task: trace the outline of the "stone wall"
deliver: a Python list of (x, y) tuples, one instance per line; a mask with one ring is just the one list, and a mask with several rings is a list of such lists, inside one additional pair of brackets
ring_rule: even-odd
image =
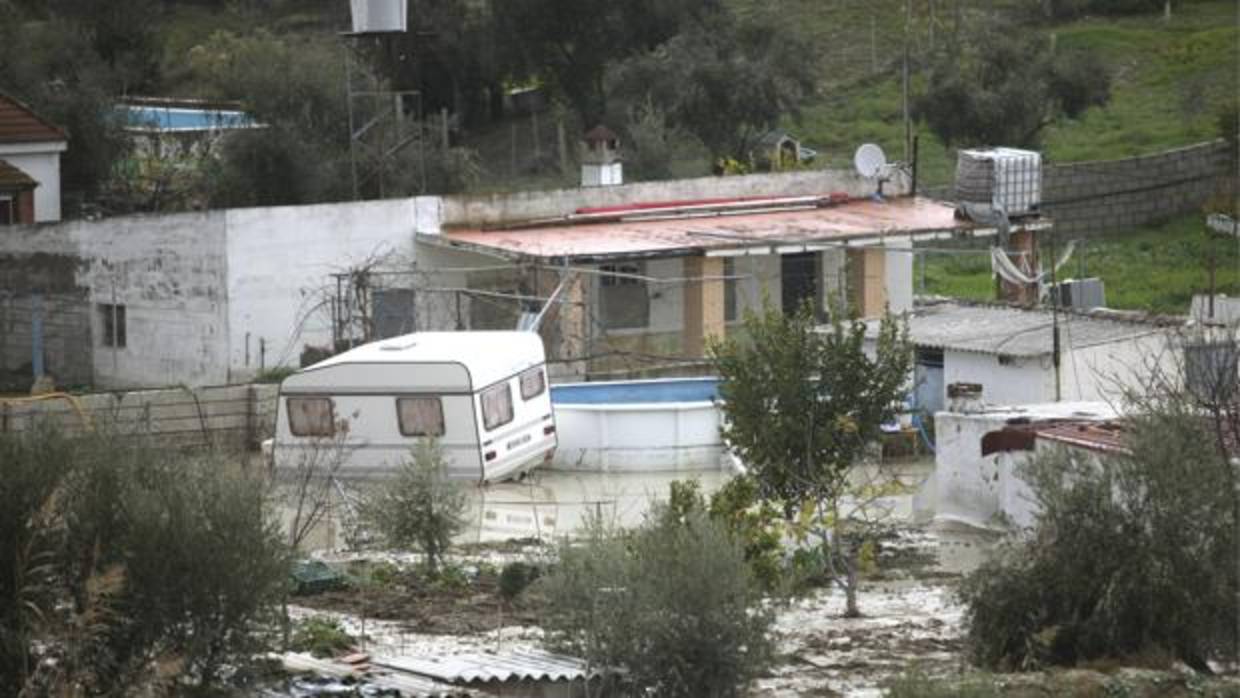
[(1055, 230), (1064, 233), (1090, 233), (1160, 221), (1179, 214), (1197, 211), (1215, 189), (1220, 178), (1234, 172), (1231, 148), (1222, 139), (1154, 154), (1116, 160), (1085, 162), (1046, 166), (1043, 175), (1043, 209), (1055, 222)]

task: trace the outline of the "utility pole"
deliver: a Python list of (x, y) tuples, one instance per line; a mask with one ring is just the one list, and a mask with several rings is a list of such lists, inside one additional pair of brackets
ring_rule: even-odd
[(909, 46), (912, 16), (911, 0), (905, 0), (905, 16), (902, 79), (902, 90), (904, 133), (904, 161), (908, 162), (911, 158), (912, 146), (911, 125), (909, 101), (910, 65), (910, 50)]
[(1209, 287), (1208, 294), (1208, 320), (1212, 323), (1215, 318), (1216, 276), (1217, 260), (1215, 237), (1207, 227), (1206, 233), (1209, 238), (1208, 279)]
[(1060, 332), (1058, 318), (1059, 292), (1056, 276), (1056, 234), (1051, 230), (1050, 237), (1051, 256), (1050, 265), (1052, 308), (1052, 357), (1055, 381), (1055, 402), (1060, 402), (1062, 398), (1061, 377), (1061, 351)]

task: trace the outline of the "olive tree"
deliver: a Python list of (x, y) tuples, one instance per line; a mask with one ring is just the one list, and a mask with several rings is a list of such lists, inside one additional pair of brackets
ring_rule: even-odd
[(402, 463), (393, 483), (385, 483), (367, 492), (361, 503), (359, 517), (387, 544), (399, 547), (417, 547), (424, 555), (428, 570), (435, 575), (454, 536), (464, 528), (467, 494), (463, 486), (446, 478), (446, 465), (441, 447), (435, 439), (427, 438), (415, 447), (411, 458)]
[(949, 45), (932, 65), (925, 94), (916, 100), (915, 111), (946, 146), (1002, 145), (1037, 148), (1045, 129), (1062, 117), (1075, 118), (1093, 106), (1104, 105), (1110, 98), (1111, 72), (1095, 52), (1084, 49), (1054, 50), (1048, 38), (1028, 31), (992, 26), (973, 33), (973, 42)]
[[(824, 327), (816, 325), (812, 306), (808, 302), (788, 316), (765, 302), (762, 313), (746, 313), (741, 334), (711, 343), (710, 356), (721, 380), (719, 389), (725, 421), (721, 435), (750, 470), (762, 498), (779, 502), (787, 519), (812, 506), (821, 522), (815, 532), (822, 540), (829, 575), (848, 595), (847, 614), (857, 615), (856, 593), (860, 546), (849, 534), (846, 518), (859, 510), (842, 511), (843, 498), (850, 493), (850, 473), (881, 435), (880, 425), (893, 419), (909, 388), (911, 349), (903, 323), (888, 314), (882, 319), (871, 354), (866, 351), (866, 323), (854, 317), (846, 319), (838, 307)], [(864, 499), (871, 493), (853, 492)]]
[(699, 509), (680, 514), (664, 506), (657, 506), (641, 527), (627, 533), (593, 521), (582, 543), (565, 543), (550, 575), (539, 581), (550, 602), (546, 624), (551, 645), (586, 659), (605, 676), (598, 688), (605, 696), (621, 679), (635, 689), (669, 697), (741, 696), (748, 682), (770, 665), (773, 647), (767, 633), (773, 617), (760, 603), (760, 590), (750, 573), (743, 548), (724, 526)]
[(288, 577), (287, 550), (263, 486), (219, 453), (168, 451), (152, 440), (98, 426), (94, 433), (71, 437), (45, 424), (29, 431), (0, 437), (0, 560), (0, 695), (130, 694), (171, 690), (173, 683), (219, 686), (225, 664), (239, 677), (274, 640), (279, 600)]
[(1035, 453), (1016, 470), (1028, 485), (1037, 514), (1030, 528), (1013, 531), (996, 555), (964, 581), (961, 595), (967, 606), (968, 642), (973, 660), (986, 667), (1017, 669), (1133, 655), (1166, 656), (1208, 673), (1210, 661), (1231, 661), (1240, 647), (1237, 514), (1240, 503), (1235, 455), (1240, 433), (1240, 395), (1237, 391), (1237, 349), (1234, 340), (1204, 341), (1198, 338), (1187, 341), (1185, 359), (1169, 369), (1151, 366), (1145, 386), (1126, 395), (1118, 447), (1102, 452), (1060, 448)]

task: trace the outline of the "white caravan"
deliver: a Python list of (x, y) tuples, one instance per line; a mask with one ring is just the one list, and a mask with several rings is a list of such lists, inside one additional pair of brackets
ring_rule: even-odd
[(534, 332), (497, 331), (493, 332), (427, 332), (404, 335), (360, 346), (304, 369), (286, 378), (280, 388), (272, 456), (276, 467), (291, 467), (308, 456), (307, 450), (339, 447), (346, 458), (341, 475), (376, 475), (390, 472), (409, 456), (413, 447), (424, 438), (437, 437), (447, 459), (449, 477), (487, 482), (512, 478), (553, 457), (557, 439), (541, 338)]

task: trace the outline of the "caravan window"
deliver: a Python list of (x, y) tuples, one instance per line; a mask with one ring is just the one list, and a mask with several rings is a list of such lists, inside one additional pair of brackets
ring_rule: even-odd
[(487, 430), (491, 430), (508, 423), (514, 419), (512, 393), (508, 382), (503, 382), (486, 389), (481, 394), (481, 401), (484, 425)]
[(308, 436), (329, 437), (334, 434), (334, 414), (332, 400), (326, 397), (300, 398), (289, 397), (286, 402), (290, 432), (295, 436)]
[(545, 391), (546, 383), (542, 366), (526, 370), (520, 376), (520, 381), (521, 395), (524, 400), (529, 400), (540, 395)]
[(444, 419), (441, 399), (436, 397), (397, 398), (397, 410), (400, 433), (404, 436), (442, 436), (444, 432)]

